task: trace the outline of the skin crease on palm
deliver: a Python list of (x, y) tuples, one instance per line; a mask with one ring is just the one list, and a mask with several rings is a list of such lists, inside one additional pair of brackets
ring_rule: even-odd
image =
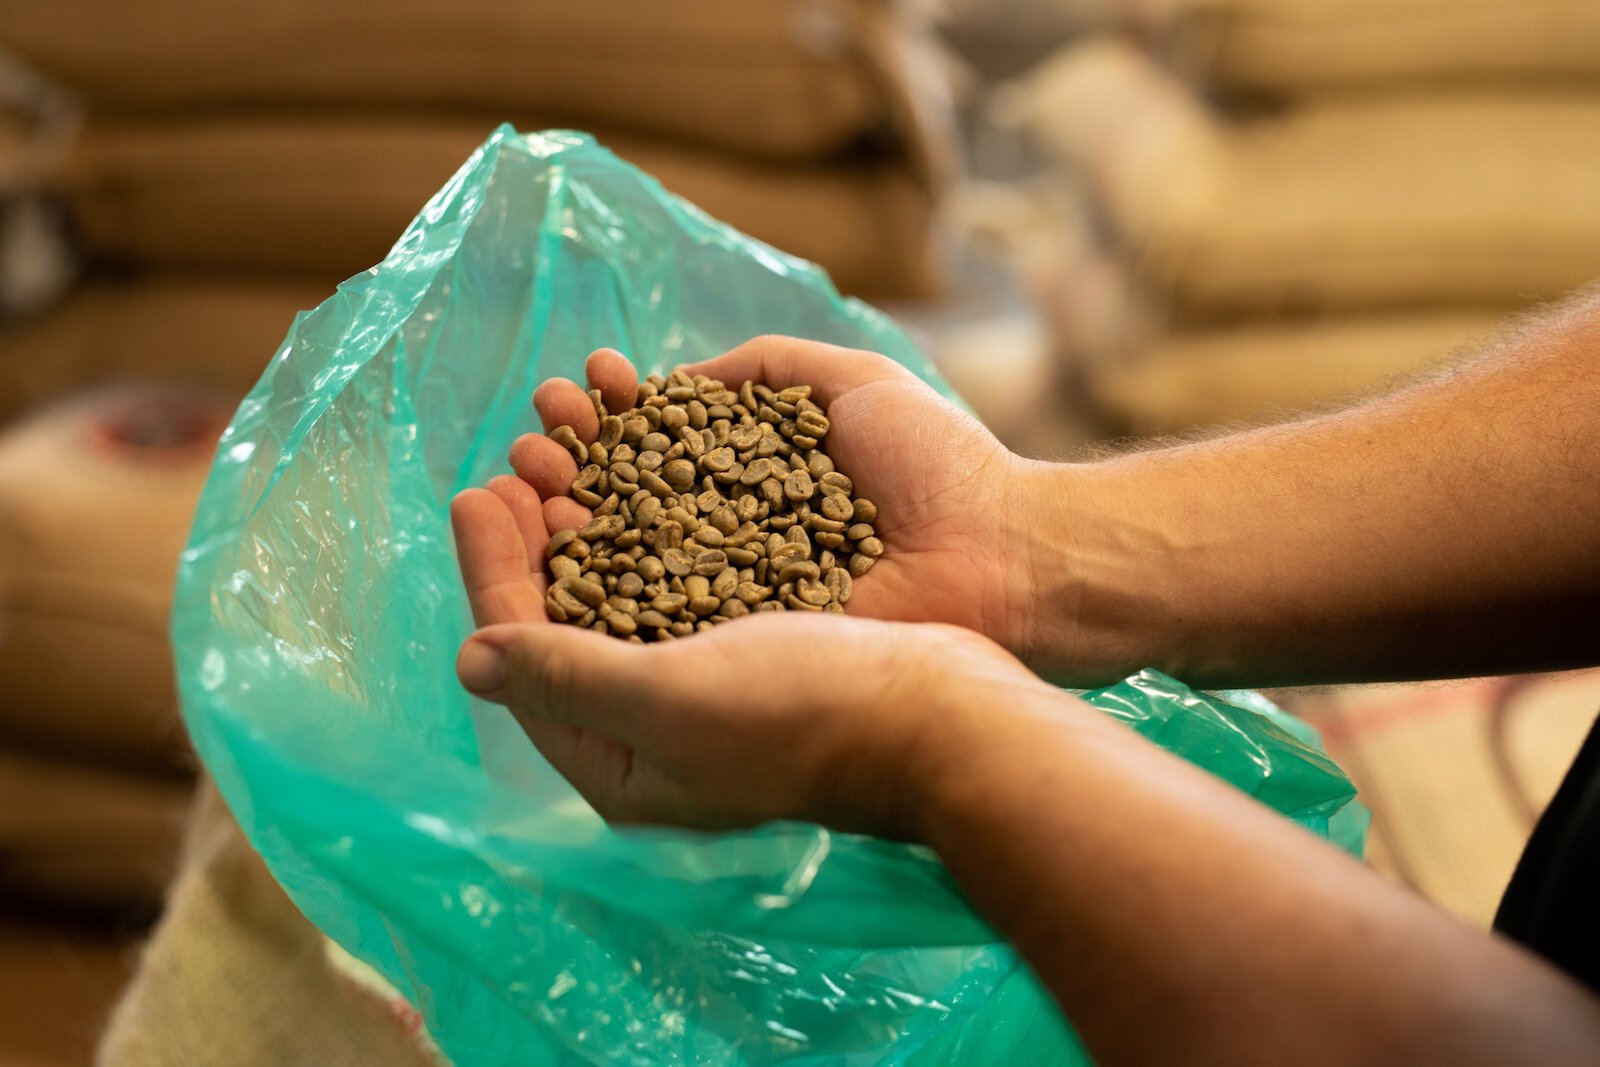
[[(544, 683), (566, 671), (602, 671), (609, 681), (603, 698), (616, 719), (595, 719), (593, 704), (582, 710), (595, 731), (561, 722), (561, 685), (550, 682), (544, 692), (503, 694), (507, 706), (544, 708), (546, 716), (518, 715), (522, 725), (552, 763), (612, 821), (675, 821), (704, 826), (744, 824), (801, 813), (839, 825), (904, 837), (889, 804), (873, 803), (873, 770), (883, 758), (907, 758), (898, 740), (918, 733), (883, 721), (840, 730), (818, 728), (822, 719), (857, 722), (859, 708), (917, 706), (904, 692), (933, 674), (973, 684), (1042, 685), (1016, 659), (973, 630), (1016, 648), (1017, 601), (1029, 592), (1023, 583), (980, 580), (1001, 572), (1014, 459), (986, 430), (898, 365), (874, 354), (779, 338), (759, 339), (689, 370), (735, 384), (751, 378), (771, 385), (812, 384), (832, 423), (827, 452), (879, 508), (878, 530), (888, 550), (857, 584), (845, 618), (756, 614), (679, 642), (640, 647), (583, 632), (583, 662), (512, 671), (512, 685)], [(545, 625), (543, 550), (552, 533), (587, 523), (590, 512), (566, 495), (578, 469), (569, 453), (541, 433), (515, 441), (510, 458), (515, 473), (462, 493), (451, 507), (463, 576), (479, 627)], [(831, 675), (853, 681), (833, 699), (839, 716), (819, 717), (817, 689), (792, 687), (754, 723), (734, 687), (669, 693), (662, 679), (780, 676), (798, 660), (826, 661)], [(544, 426), (571, 425), (585, 443), (598, 437), (598, 420), (585, 390), (569, 380), (550, 380), (535, 392), (534, 403)], [(639, 380), (623, 355), (604, 348), (589, 356), (585, 374), (612, 411), (632, 405)], [(672, 715), (675, 694), (716, 716), (720, 730), (697, 722), (694, 746), (675, 748), (660, 719)], [(896, 641), (871, 617), (954, 624), (921, 627), (925, 641)], [(713, 811), (679, 784), (717, 780)], [(647, 739), (627, 716), (644, 703), (656, 709)], [(782, 753), (768, 773), (743, 759), (752, 750)], [(826, 791), (815, 796), (774, 795), (777, 781)], [(706, 692), (734, 693), (706, 704)], [(794, 774), (797, 762), (818, 772)], [(726, 769), (744, 763), (734, 780)]]

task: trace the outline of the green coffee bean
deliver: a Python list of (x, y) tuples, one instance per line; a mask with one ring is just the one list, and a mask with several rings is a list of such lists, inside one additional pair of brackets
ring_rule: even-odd
[(639, 475), (639, 486), (648, 490), (657, 497), (663, 498), (673, 495), (673, 489), (665, 480), (653, 471), (641, 469)]
[(645, 435), (651, 432), (647, 419), (641, 414), (634, 414), (623, 419), (623, 440), (631, 445), (637, 445)]
[(849, 522), (854, 516), (854, 507), (848, 495), (843, 492), (839, 492), (824, 495), (820, 505), (821, 514), (828, 519), (840, 522)]
[(841, 492), (847, 494), (853, 492), (853, 483), (847, 476), (837, 471), (832, 471), (822, 476), (818, 481), (819, 489), (825, 493)]
[(557, 426), (546, 435), (571, 454), (580, 467), (589, 462), (587, 446), (579, 440), (574, 429), (570, 426)]
[(672, 519), (664, 519), (659, 522), (655, 532), (655, 547), (660, 555), (667, 550), (681, 549), (685, 539), (684, 534), (684, 529), (681, 523)]
[(820, 607), (826, 604), (833, 598), (833, 594), (827, 586), (817, 579), (805, 578), (797, 582), (795, 595), (801, 600), (810, 605)]
[(769, 546), (766, 559), (770, 566), (780, 568), (807, 557), (806, 547), (794, 542), (784, 542), (775, 549)]
[(679, 458), (668, 461), (661, 468), (661, 477), (673, 492), (682, 492), (693, 484), (695, 476), (695, 469), (694, 464), (684, 459)]
[(566, 591), (589, 607), (597, 607), (606, 600), (606, 592), (599, 582), (580, 577), (559, 579), (552, 589)]
[(807, 559), (793, 561), (783, 566), (778, 573), (777, 580), (780, 585), (804, 578), (814, 580), (820, 578), (820, 569), (814, 561)]
[(552, 535), (546, 547), (545, 554), (547, 559), (561, 552), (578, 537), (577, 531), (572, 529), (565, 529)]
[(755, 486), (772, 476), (772, 462), (770, 458), (763, 457), (753, 459), (747, 463), (739, 479), (740, 484), (746, 486)]
[(559, 612), (563, 619), (577, 618), (585, 614), (588, 609), (586, 605), (581, 601), (568, 589), (558, 585), (551, 589), (547, 597), (547, 607), (553, 607), (554, 612)]
[(784, 495), (792, 502), (803, 502), (809, 500), (814, 492), (814, 484), (808, 472), (803, 470), (791, 470), (784, 481), (783, 486)]
[(688, 598), (682, 591), (658, 594), (651, 601), (651, 608), (669, 616), (674, 616), (685, 608)]
[(718, 549), (708, 549), (694, 559), (692, 567), (693, 573), (698, 576), (703, 575), (708, 576), (720, 573), (729, 564), (726, 554)]

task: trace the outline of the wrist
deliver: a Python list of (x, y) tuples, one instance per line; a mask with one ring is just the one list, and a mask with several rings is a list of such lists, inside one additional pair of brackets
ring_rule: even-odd
[(1110, 468), (1115, 465), (1050, 463), (1023, 460), (1017, 477), (1013, 525), (1014, 565), (1019, 572), (1008, 579), (1029, 592), (1012, 647), (1028, 666), (1048, 680), (1079, 687), (1091, 687), (1119, 679), (1132, 671), (1162, 662), (1154, 622), (1169, 615), (1154, 602), (1157, 594), (1171, 583), (1154, 572), (1166, 555), (1159, 549), (1159, 533), (1136, 528), (1118, 502), (1123, 487)]
[(1006, 795), (1012, 787), (1027, 787), (1044, 774), (1055, 781), (1056, 796), (1066, 803), (1077, 776), (1070, 770), (1079, 756), (1101, 750), (1104, 745), (1121, 745), (1138, 736), (1100, 714), (1075, 697), (1033, 676), (1013, 681), (980, 680), (977, 684), (947, 688), (929, 709), (927, 726), (917, 739), (907, 763), (910, 774), (904, 790), (906, 821), (902, 836), (924, 843), (942, 853), (961, 844), (990, 813), (1011, 811)]

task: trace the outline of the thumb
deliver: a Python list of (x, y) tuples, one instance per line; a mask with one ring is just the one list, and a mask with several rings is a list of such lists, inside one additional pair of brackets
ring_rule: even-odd
[(533, 718), (594, 731), (630, 743), (643, 716), (642, 707), (647, 695), (649, 647), (627, 642), (572, 626), (541, 624), (506, 624), (482, 628), (465, 641), (457, 660), (458, 676), (465, 688), (484, 699), (506, 705), (520, 718)]

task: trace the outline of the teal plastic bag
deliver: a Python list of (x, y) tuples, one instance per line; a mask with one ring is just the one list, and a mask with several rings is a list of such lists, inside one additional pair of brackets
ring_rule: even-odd
[[(198, 750), (249, 838), (305, 915), (409, 998), (444, 1051), (457, 1065), (1080, 1062), (1069, 1032), (1030, 974), (978, 918), (928, 851), (789, 823), (730, 835), (611, 831), (544, 762), (502, 709), (470, 700), (453, 678), (454, 653), (471, 628), (448, 529), (448, 500), (504, 469), (509, 442), (537, 425), (527, 398), (542, 379), (578, 375), (590, 349), (613, 344), (653, 371), (720, 352), (760, 332), (789, 333), (885, 353), (948, 392), (902, 330), (871, 308), (839, 297), (821, 272), (711, 220), (579, 133), (498, 130), (424, 209), (386, 259), (297, 321), (222, 439), (182, 564), (172, 624), (185, 717)], [(1088, 699), (1319, 833), (1355, 790), (1325, 756), (1272, 721), (1148, 672)]]

